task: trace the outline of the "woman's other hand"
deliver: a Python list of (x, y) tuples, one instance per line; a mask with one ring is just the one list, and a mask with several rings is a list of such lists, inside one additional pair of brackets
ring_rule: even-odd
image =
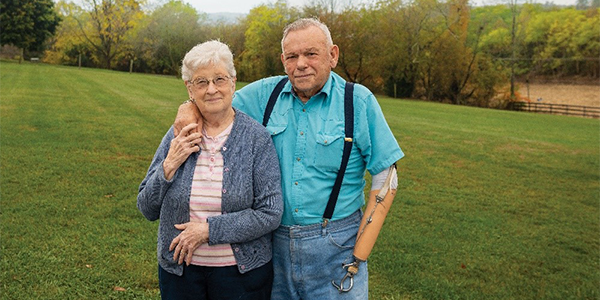
[(164, 174), (166, 179), (169, 180), (173, 177), (177, 169), (183, 164), (190, 154), (199, 151), (199, 145), (201, 141), (201, 133), (193, 133), (190, 131), (196, 128), (197, 124), (193, 123), (185, 126), (179, 134), (171, 142), (169, 151), (163, 163)]
[(176, 136), (180, 134), (184, 127), (192, 123), (196, 123), (198, 125), (190, 131), (196, 133), (202, 133), (202, 120), (200, 112), (195, 102), (187, 102), (180, 105), (173, 125), (174, 127), (174, 133)]
[(170, 243), (169, 251), (175, 250), (174, 253), (173, 259), (181, 264), (185, 261), (188, 266), (191, 263), (194, 251), (202, 244), (208, 242), (209, 232), (209, 223), (188, 222), (183, 224), (176, 224), (175, 228), (183, 231)]

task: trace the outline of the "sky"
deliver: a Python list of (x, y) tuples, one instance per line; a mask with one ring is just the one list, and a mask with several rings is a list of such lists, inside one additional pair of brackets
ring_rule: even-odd
[[(189, 3), (199, 11), (207, 13), (219, 13), (223, 12), (236, 13), (248, 13), (252, 8), (262, 4), (270, 4), (276, 2), (275, 0), (206, 0), (182, 0), (185, 2)], [(312, 2), (310, 0), (288, 0), (289, 5), (301, 7)], [(336, 0), (338, 4), (351, 3), (355, 4), (362, 3), (371, 3), (373, 0)], [(548, 0), (548, 2), (553, 2), (558, 5), (574, 5), (577, 0)], [(483, 3), (490, 4), (507, 2), (509, 1), (495, 0), (476, 0), (475, 3)], [(546, 0), (533, 0), (534, 3), (543, 3), (547, 2)]]

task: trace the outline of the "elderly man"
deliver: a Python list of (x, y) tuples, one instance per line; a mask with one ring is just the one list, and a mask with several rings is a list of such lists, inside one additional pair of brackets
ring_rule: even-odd
[[(348, 90), (345, 80), (331, 70), (336, 67), (340, 49), (333, 43), (328, 27), (316, 19), (300, 19), (286, 27), (283, 34), (281, 59), (287, 76), (276, 76), (256, 81), (237, 91), (232, 105), (264, 124), (271, 135), (280, 161), (284, 207), (281, 225), (274, 233), (273, 246), (273, 260), (275, 277), (271, 299), (368, 299), (368, 282), (367, 263), (363, 264), (354, 278), (354, 286), (350, 291), (342, 293), (331, 284), (331, 280), (340, 280), (347, 272), (341, 265), (352, 262), (352, 254), (362, 216), (361, 208), (364, 204), (365, 169), (374, 176), (370, 195), (377, 193), (395, 162), (404, 156), (388, 125), (374, 95), (364, 86), (358, 84)], [(199, 119), (200, 115), (193, 105), (183, 104), (179, 109), (175, 126), (180, 128)], [(343, 160), (345, 144), (348, 148), (349, 158)], [(345, 115), (348, 110), (349, 102), (353, 107), (353, 114)], [(353, 136), (348, 137), (348, 131), (353, 132)]]

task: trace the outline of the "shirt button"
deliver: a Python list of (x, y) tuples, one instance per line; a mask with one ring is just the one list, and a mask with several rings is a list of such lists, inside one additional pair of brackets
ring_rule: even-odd
[(225, 189), (223, 189), (222, 192), (224, 194), (228, 191)]
[(297, 161), (300, 161), (302, 159), (299, 157), (298, 156)]
[(228, 148), (224, 147), (223, 146), (222, 151), (226, 151), (227, 149)]
[(302, 131), (301, 130), (300, 135), (304, 135), (304, 132)]
[(240, 250), (237, 246), (235, 249), (235, 252), (239, 252)]
[(301, 110), (304, 112), (306, 112), (306, 109)]
[(227, 172), (229, 171), (229, 168), (225, 168), (224, 171)]
[(296, 207), (295, 212), (297, 213), (299, 211)]
[(246, 266), (245, 268), (245, 265), (242, 265), (241, 268), (243, 270), (245, 270)]
[(324, 143), (327, 144), (327, 140), (324, 140)]
[(296, 185), (298, 185), (298, 182), (293, 183)]

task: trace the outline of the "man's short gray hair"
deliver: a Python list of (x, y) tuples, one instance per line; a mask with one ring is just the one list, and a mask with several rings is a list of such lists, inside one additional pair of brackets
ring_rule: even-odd
[(216, 40), (211, 40), (194, 46), (183, 58), (181, 70), (183, 80), (188, 81), (192, 79), (195, 72), (198, 68), (223, 63), (225, 66), (230, 76), (236, 77), (236, 71), (234, 66), (233, 55), (229, 47), (225, 44)]
[(333, 43), (330, 32), (327, 26), (316, 18), (303, 18), (295, 21), (284, 28), (283, 35), (281, 42), (282, 54), (284, 51), (283, 47), (284, 41), (289, 33), (290, 32), (301, 30), (314, 26), (320, 29), (325, 34), (326, 38), (326, 42), (329, 47), (333, 46)]

